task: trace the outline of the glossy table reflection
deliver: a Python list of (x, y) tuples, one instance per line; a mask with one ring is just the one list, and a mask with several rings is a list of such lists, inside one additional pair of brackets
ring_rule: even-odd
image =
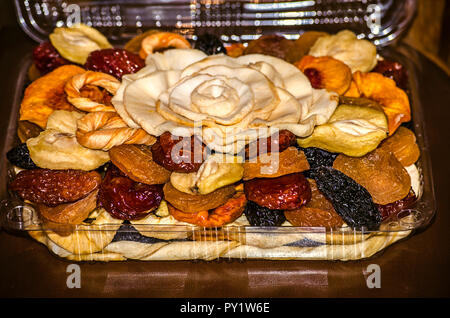
[[(424, 231), (402, 242), (397, 243), (371, 259), (350, 262), (298, 261), (264, 261), (160, 262), (141, 262), (135, 261), (103, 263), (81, 263), (81, 289), (69, 289), (65, 283), (69, 274), (65, 271), (70, 262), (53, 257), (45, 247), (28, 238), (9, 234), (0, 230), (0, 296), (5, 297), (367, 297), (450, 297), (450, 247), (450, 208), (448, 192), (450, 171), (448, 162), (449, 158), (450, 80), (447, 75), (418, 53), (412, 52), (411, 57), (419, 68), (420, 95), (423, 104), (433, 167), (437, 205), (437, 214), (433, 224)], [(34, 44), (18, 27), (0, 30), (0, 39), (3, 44), (0, 54), (0, 66), (2, 77), (0, 88), (1, 105), (0, 112), (0, 128), (2, 137), (8, 128), (9, 107), (14, 89), (14, 78), (22, 58), (29, 53)], [(371, 264), (378, 264), (381, 270), (381, 288), (368, 288), (366, 281), (369, 274), (366, 268)], [(0, 150), (3, 143), (0, 139)]]

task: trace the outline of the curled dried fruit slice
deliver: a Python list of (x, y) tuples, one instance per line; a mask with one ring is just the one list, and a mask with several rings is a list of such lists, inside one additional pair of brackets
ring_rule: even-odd
[(255, 178), (274, 178), (289, 174), (305, 171), (309, 169), (309, 164), (304, 153), (295, 147), (290, 147), (279, 153), (262, 154), (253, 160), (243, 163), (244, 172), (243, 170), (243, 180), (249, 180)]
[(186, 213), (195, 213), (216, 208), (221, 205), (225, 203), (236, 191), (234, 185), (231, 185), (220, 188), (208, 194), (203, 195), (197, 194), (190, 194), (182, 192), (178, 190), (169, 182), (164, 185), (164, 194), (166, 201), (176, 208)]
[(418, 160), (420, 156), (420, 150), (416, 142), (416, 136), (412, 131), (405, 127), (400, 126), (397, 130), (393, 135), (389, 137), (381, 143), (380, 147), (390, 152), (392, 152), (404, 167), (414, 164)]
[(61, 55), (66, 59), (72, 62), (82, 65), (85, 63), (88, 56), (92, 51), (109, 48), (113, 47), (104, 36), (100, 32), (95, 29), (83, 24), (77, 24), (69, 28), (55, 28), (53, 32), (48, 36), (52, 44)]
[(39, 169), (25, 170), (18, 173), (10, 186), (12, 190), (17, 192), (20, 197), (33, 203), (42, 204), (53, 206), (76, 201), (82, 198), (99, 187), (101, 181), (101, 177), (99, 173), (95, 171), (88, 172), (79, 170), (61, 170)]
[(111, 165), (108, 169), (99, 191), (99, 201), (102, 207), (115, 218), (126, 220), (133, 220), (143, 218), (158, 207), (162, 200), (163, 196), (162, 185), (149, 185), (136, 182), (127, 177), (116, 167)]
[(152, 33), (148, 35), (142, 40), (140, 49), (139, 54), (142, 59), (144, 59), (150, 54), (158, 50), (172, 47), (174, 48), (187, 49), (191, 47), (190, 43), (181, 35), (175, 33), (167, 32), (155, 32), (157, 33)]
[(311, 199), (311, 190), (306, 178), (300, 173), (295, 173), (275, 178), (256, 178), (244, 182), (244, 189), (247, 199), (267, 208), (272, 209), (291, 210), (296, 209), (305, 204)]
[(384, 205), (404, 198), (409, 192), (411, 188), (411, 178), (405, 169), (393, 154), (381, 148), (379, 148), (374, 151), (362, 157), (356, 158), (343, 155), (339, 155), (334, 162), (333, 167), (351, 178), (364, 187), (371, 195), (375, 203)]
[(242, 215), (247, 201), (243, 193), (236, 193), (233, 197), (229, 198), (224, 204), (216, 208), (209, 210), (200, 211), (196, 213), (186, 213), (168, 204), (170, 214), (179, 221), (193, 224), (204, 227), (218, 227), (232, 222)]
[(409, 100), (407, 94), (401, 89), (397, 87), (395, 81), (378, 73), (373, 72), (367, 73), (355, 72), (353, 75), (353, 81), (358, 90), (359, 96), (355, 97), (365, 97), (377, 101), (382, 107), (388, 119), (389, 134), (392, 135), (401, 124), (411, 120), (411, 113)]
[(311, 200), (298, 209), (284, 212), (285, 217), (293, 226), (310, 227), (322, 227), (333, 228), (342, 226), (344, 222), (334, 209), (332, 203), (318, 190), (315, 180), (308, 179), (312, 193)]
[(357, 229), (364, 227), (370, 230), (374, 230), (378, 229), (382, 219), (381, 214), (374, 203), (370, 194), (367, 190), (352, 179), (341, 172), (330, 167), (319, 167), (315, 169), (314, 177), (319, 191), (325, 195), (332, 204), (335, 210), (349, 227)]
[[(340, 95), (344, 94), (350, 86), (352, 79), (352, 73), (349, 67), (342, 62), (329, 56), (319, 57), (308, 56), (305, 56), (299, 61), (294, 64), (309, 78), (312, 84), (313, 88), (320, 89), (324, 88), (330, 91), (334, 91)], [(313, 73), (314, 69), (318, 74)]]
[(171, 172), (153, 161), (151, 151), (149, 147), (144, 145), (127, 145), (123, 145), (115, 146), (109, 150), (109, 155), (112, 163), (116, 166), (131, 179), (137, 182), (148, 184), (164, 184), (169, 180)]

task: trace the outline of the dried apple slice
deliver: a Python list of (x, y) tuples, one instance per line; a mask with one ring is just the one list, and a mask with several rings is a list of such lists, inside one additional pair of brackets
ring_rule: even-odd
[(104, 36), (100, 32), (95, 29), (83, 24), (77, 24), (69, 28), (55, 28), (52, 34), (49, 35), (50, 42), (63, 57), (69, 61), (83, 65), (85, 63), (88, 56), (92, 51), (109, 48), (113, 47)]
[(357, 157), (362, 156), (375, 149), (382, 140), (386, 138), (388, 129), (386, 117), (382, 111), (369, 107), (350, 105), (340, 105), (336, 110), (327, 123), (316, 127), (313, 133), (309, 137), (297, 139), (298, 145), (305, 148), (310, 147), (320, 148), (330, 152), (341, 153), (351, 156)]

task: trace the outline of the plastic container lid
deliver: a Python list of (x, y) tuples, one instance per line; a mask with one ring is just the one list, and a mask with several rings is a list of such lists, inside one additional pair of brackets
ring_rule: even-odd
[(222, 36), (223, 42), (245, 42), (256, 38), (263, 34), (278, 33), (295, 40), (303, 31), (312, 30), (333, 33), (340, 29), (350, 29), (360, 37), (370, 40), (377, 46), (385, 46), (394, 42), (406, 30), (416, 11), (416, 0), (395, 1), (391, 0), (341, 0), (259, 1), (190, 0), (159, 1), (143, 0), (130, 1), (118, 0), (104, 0), (88, 1), (66, 0), (14, 0), (19, 24), (30, 37), (39, 42), (46, 40), (55, 27), (69, 26), (74, 23), (81, 22), (96, 28), (116, 44), (123, 44), (132, 37), (148, 29), (159, 28), (178, 32), (195, 41), (195, 34), (208, 31)]

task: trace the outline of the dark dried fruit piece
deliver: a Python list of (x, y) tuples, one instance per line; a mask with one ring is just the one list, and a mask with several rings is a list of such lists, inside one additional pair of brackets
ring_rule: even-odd
[(395, 61), (385, 59), (377, 62), (377, 64), (372, 71), (373, 72), (381, 73), (384, 76), (390, 78), (396, 82), (397, 86), (405, 90), (408, 88), (408, 76), (407, 71), (403, 65)]
[(272, 56), (277, 57), (281, 59), (287, 60), (291, 51), (295, 50), (295, 46), (294, 42), (280, 35), (273, 34), (271, 35), (263, 35), (257, 39), (249, 42), (248, 47), (244, 50), (244, 54), (263, 54)]
[(319, 70), (312, 68), (306, 68), (303, 73), (307, 76), (310, 82), (312, 87), (316, 89), (320, 89), (323, 88), (323, 81), (322, 76)]
[(337, 153), (333, 153), (319, 148), (314, 147), (310, 147), (306, 148), (298, 147), (305, 155), (310, 166), (310, 170), (305, 171), (304, 174), (307, 178), (313, 178), (314, 168), (325, 166), (332, 166), (334, 161), (338, 155)]
[(168, 132), (164, 132), (157, 140), (156, 143), (152, 145), (151, 150), (154, 161), (165, 168), (170, 171), (190, 173), (189, 172), (197, 172), (204, 160), (205, 154), (205, 147), (200, 140), (193, 136), (189, 138), (186, 138), (175, 136)]
[(283, 210), (275, 209), (271, 209), (261, 206), (256, 203), (252, 201), (247, 201), (247, 204), (245, 208), (244, 213), (251, 226), (281, 226), (286, 220)]
[(272, 135), (267, 138), (261, 138), (246, 145), (245, 150), (245, 157), (247, 160), (258, 156), (259, 155), (276, 151), (278, 152), (282, 152), (288, 148), (288, 147), (296, 145), (296, 136), (291, 132), (287, 130), (280, 130), (279, 132)]
[(330, 167), (317, 167), (314, 172), (314, 177), (318, 188), (331, 202), (335, 210), (342, 218), (346, 224), (352, 228), (360, 229), (364, 227), (370, 230), (374, 230), (378, 229), (383, 217), (374, 203), (370, 194), (367, 190), (352, 179), (341, 172)]
[(138, 71), (145, 66), (145, 61), (138, 55), (123, 49), (112, 48), (110, 49), (104, 49), (91, 52), (88, 57), (84, 66), (87, 69), (93, 71), (101, 72), (112, 75), (118, 79), (121, 79), (123, 75), (134, 73)]
[(221, 53), (226, 54), (227, 54), (227, 52), (220, 38), (215, 35), (207, 33), (198, 36), (194, 46), (195, 49), (202, 51), (208, 55), (221, 54)]
[(31, 158), (26, 143), (22, 143), (8, 151), (6, 155), (7, 158), (10, 163), (20, 168), (27, 169), (36, 169), (38, 168)]
[(10, 188), (14, 191), (24, 200), (39, 204), (44, 204), (50, 206), (54, 206), (65, 203), (74, 202), (84, 197), (94, 190), (98, 188), (101, 182), (101, 177), (99, 173), (95, 171), (67, 170), (34, 169), (32, 170), (24, 170), (18, 173), (14, 181), (10, 184)]
[(404, 198), (400, 200), (390, 203), (386, 205), (376, 205), (382, 216), (382, 220), (384, 221), (387, 219), (396, 215), (400, 212), (405, 209), (407, 209), (413, 205), (416, 202), (417, 198), (413, 190), (410, 190), (409, 194)]
[(34, 64), (41, 74), (42, 75), (46, 74), (62, 65), (71, 64), (71, 62), (63, 58), (56, 49), (50, 42), (44, 42), (36, 46), (33, 50), (33, 60)]
[(115, 218), (125, 220), (133, 220), (143, 218), (158, 207), (162, 201), (163, 195), (162, 185), (149, 185), (136, 182), (125, 176), (117, 167), (110, 165), (107, 171), (104, 179), (100, 187), (98, 198), (101, 206)]
[(18, 123), (17, 134), (21, 142), (24, 143), (29, 139), (32, 138), (39, 136), (43, 129), (37, 125), (28, 121), (24, 120), (19, 120)]
[(253, 201), (259, 205), (272, 209), (291, 210), (296, 209), (305, 204), (311, 199), (311, 190), (307, 180), (302, 173), (295, 173), (275, 178), (257, 178), (244, 182), (244, 191), (248, 200)]

